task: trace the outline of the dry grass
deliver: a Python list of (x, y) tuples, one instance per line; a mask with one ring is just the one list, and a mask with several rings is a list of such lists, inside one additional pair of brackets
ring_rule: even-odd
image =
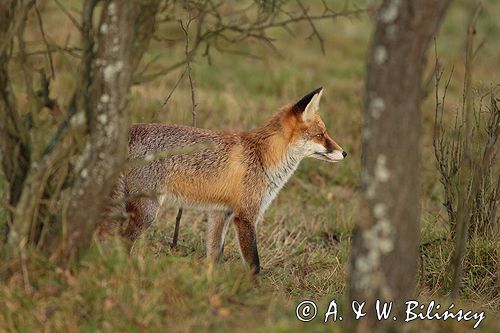
[[(233, 231), (228, 235), (223, 262), (212, 277), (207, 276), (204, 263), (204, 236), (206, 228), (199, 213), (187, 211), (182, 220), (179, 249), (173, 253), (169, 246), (176, 212), (175, 207), (167, 207), (156, 224), (139, 242), (132, 257), (128, 258), (116, 243), (110, 242), (87, 253), (80, 268), (71, 272), (55, 268), (34, 252), (30, 257), (27, 274), (15, 275), (0, 285), (0, 331), (41, 332), (160, 332), (231, 331), (240, 332), (341, 331), (340, 323), (324, 325), (320, 319), (304, 325), (295, 319), (295, 306), (302, 298), (317, 300), (321, 309), (334, 297), (341, 301), (345, 295), (351, 231), (356, 220), (362, 99), (366, 56), (371, 28), (370, 19), (351, 20), (320, 23), (325, 38), (326, 55), (321, 54), (319, 45), (305, 38), (308, 34), (307, 25), (298, 27), (297, 39), (276, 30), (278, 55), (261, 44), (251, 43), (245, 47), (264, 59), (260, 61), (214, 52), (211, 67), (200, 56), (193, 67), (197, 88), (199, 126), (216, 129), (248, 129), (258, 125), (281, 105), (295, 100), (320, 84), (326, 88), (321, 111), (331, 134), (350, 154), (347, 161), (334, 165), (312, 160), (304, 161), (295, 175), (271, 206), (258, 230), (263, 274), (257, 279), (249, 278), (241, 262)], [(449, 286), (445, 276), (452, 249), (445, 210), (440, 203), (442, 193), (432, 151), (433, 100), (429, 97), (423, 104), (421, 243), (432, 242), (421, 248), (422, 259), (417, 293), (420, 300), (445, 300)], [(498, 331), (500, 304), (499, 278), (500, 256), (498, 235), (491, 239), (472, 239), (469, 245), (460, 303), (469, 308), (486, 311), (486, 320), (480, 325), (481, 331)], [(457, 65), (447, 101), (450, 108), (460, 104), (463, 74), (461, 70), (466, 13), (463, 1), (456, 1), (450, 10), (438, 41), (445, 66)], [(500, 25), (496, 20), (500, 14), (500, 6), (491, 0), (479, 21), (478, 32), (486, 36), (487, 41), (476, 62), (475, 75), (478, 89), (498, 80), (494, 73), (500, 72), (500, 60), (498, 56)], [(168, 94), (180, 73), (175, 73), (132, 89), (130, 105), (135, 121), (149, 121)], [(161, 122), (190, 123), (191, 102), (188, 81), (183, 81), (160, 116)], [(70, 43), (77, 43), (75, 29), (48, 0), (44, 10), (47, 36), (52, 40), (63, 43), (70, 31)], [(57, 76), (53, 93), (63, 103), (68, 101), (75, 61), (71, 57), (58, 54), (54, 56)], [(147, 57), (161, 56), (151, 71), (182, 56), (182, 47), (169, 48), (158, 42), (152, 45)], [(460, 332), (470, 329), (470, 324), (433, 321), (410, 327), (416, 332), (426, 329), (431, 332)], [(33, 44), (42, 47), (40, 36), (34, 28), (32, 38)], [(21, 106), (24, 95), (18, 93)]]

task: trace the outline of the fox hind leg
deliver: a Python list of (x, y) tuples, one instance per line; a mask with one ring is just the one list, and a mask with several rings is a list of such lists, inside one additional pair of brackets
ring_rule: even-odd
[(222, 261), (224, 245), (224, 242), (228, 227), (234, 216), (233, 211), (222, 212), (219, 211), (215, 212), (208, 212), (207, 243), (207, 257), (209, 265), (213, 265)]
[(156, 200), (149, 198), (139, 198), (128, 202), (126, 205), (126, 210), (129, 216), (129, 222), (122, 234), (129, 242), (129, 251), (131, 250), (134, 243), (144, 231), (152, 225), (156, 218), (160, 204)]

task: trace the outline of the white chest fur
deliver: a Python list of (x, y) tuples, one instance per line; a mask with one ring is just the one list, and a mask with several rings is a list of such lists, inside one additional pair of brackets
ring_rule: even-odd
[(284, 156), (281, 162), (275, 166), (266, 170), (265, 172), (267, 184), (265, 191), (262, 198), (259, 212), (261, 217), (285, 184), (297, 168), (302, 158), (294, 149), (290, 149)]

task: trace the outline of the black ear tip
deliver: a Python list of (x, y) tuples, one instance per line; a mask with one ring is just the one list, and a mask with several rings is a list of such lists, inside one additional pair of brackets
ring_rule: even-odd
[(306, 107), (309, 103), (311, 101), (312, 97), (318, 93), (323, 90), (323, 87), (318, 87), (320, 88), (317, 88), (300, 99), (294, 106), (294, 110), (300, 112), (304, 111)]

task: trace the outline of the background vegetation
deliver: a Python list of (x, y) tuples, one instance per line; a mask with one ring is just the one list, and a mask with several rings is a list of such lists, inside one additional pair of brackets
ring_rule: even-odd
[[(212, 277), (207, 276), (204, 261), (204, 235), (206, 227), (200, 213), (186, 210), (183, 217), (178, 248), (172, 251), (170, 244), (177, 207), (166, 207), (156, 223), (139, 242), (129, 259), (118, 242), (96, 245), (83, 256), (80, 269), (60, 268), (35, 251), (28, 252), (26, 266), (0, 284), (0, 331), (58, 331), (62, 332), (127, 331), (175, 332), (212, 331), (280, 332), (297, 331), (342, 331), (339, 323), (324, 324), (319, 317), (311, 323), (300, 323), (295, 317), (295, 306), (303, 299), (316, 300), (323, 310), (332, 298), (342, 302), (345, 295), (351, 232), (355, 222), (360, 164), (361, 114), (367, 53), (373, 26), (369, 11), (352, 17), (316, 22), (324, 42), (324, 54), (307, 21), (294, 25), (293, 36), (279, 27), (270, 31), (275, 48), (262, 41), (249, 39), (244, 43), (230, 44), (226, 52), (210, 51), (210, 60), (199, 52), (191, 64), (196, 88), (197, 126), (214, 129), (245, 130), (258, 126), (280, 106), (296, 100), (317, 86), (326, 87), (321, 112), (331, 136), (350, 154), (344, 162), (334, 165), (306, 159), (270, 208), (258, 230), (262, 268), (261, 276), (255, 280), (248, 277), (239, 257), (234, 233), (228, 233), (223, 263)], [(431, 92), (423, 103), (422, 151), (421, 244), (417, 294), (420, 301), (438, 300), (445, 305), (450, 287), (447, 271), (453, 248), (448, 214), (442, 204), (443, 192), (432, 146), (435, 102)], [(472, 234), (467, 247), (458, 305), (487, 313), (479, 329), (486, 332), (499, 331), (500, 291), (500, 236), (497, 229), (490, 237)], [(150, 122), (157, 116), (160, 122), (189, 124), (191, 120), (191, 87), (186, 75), (165, 105), (165, 100), (176, 84), (185, 67), (180, 68), (133, 87), (129, 97), (129, 107), (134, 122)], [(441, 64), (454, 72), (448, 89), (445, 113), (461, 107), (464, 72), (464, 39), (469, 6), (464, 0), (452, 2), (436, 42)], [(498, 87), (500, 36), (500, 4), (495, 0), (483, 2), (484, 7), (477, 24), (477, 38), (486, 40), (473, 64), (473, 88), (478, 96)], [(178, 22), (160, 26), (140, 65), (150, 74), (185, 58), (184, 34)], [(48, 42), (71, 48), (79, 46), (78, 31), (54, 0), (39, 3)], [(75, 85), (75, 67), (79, 60), (68, 52), (54, 52), (52, 56), (56, 75), (50, 90), (61, 105), (68, 104)], [(43, 51), (45, 47), (36, 16), (31, 15), (26, 28), (26, 43), (29, 52), (41, 54), (30, 58), (33, 69), (49, 67)], [(434, 322), (413, 323), (412, 330), (461, 332), (471, 328), (470, 323)], [(19, 108), (26, 104), (27, 98), (21, 87), (22, 73), (14, 62), (11, 72)], [(41, 126), (49, 128), (63, 116), (44, 108)], [(64, 6), (78, 18), (79, 1), (64, 1)], [(348, 6), (369, 7), (373, 2), (351, 1)], [(0, 227), (5, 224), (7, 209), (0, 210)], [(344, 8), (342, 1), (328, 1), (332, 8)], [(433, 53), (429, 53), (428, 73), (434, 68)], [(178, 11), (179, 19), (188, 21), (188, 12)], [(0, 193), (6, 189), (6, 180), (0, 176)], [(494, 171), (498, 178), (498, 162)]]

